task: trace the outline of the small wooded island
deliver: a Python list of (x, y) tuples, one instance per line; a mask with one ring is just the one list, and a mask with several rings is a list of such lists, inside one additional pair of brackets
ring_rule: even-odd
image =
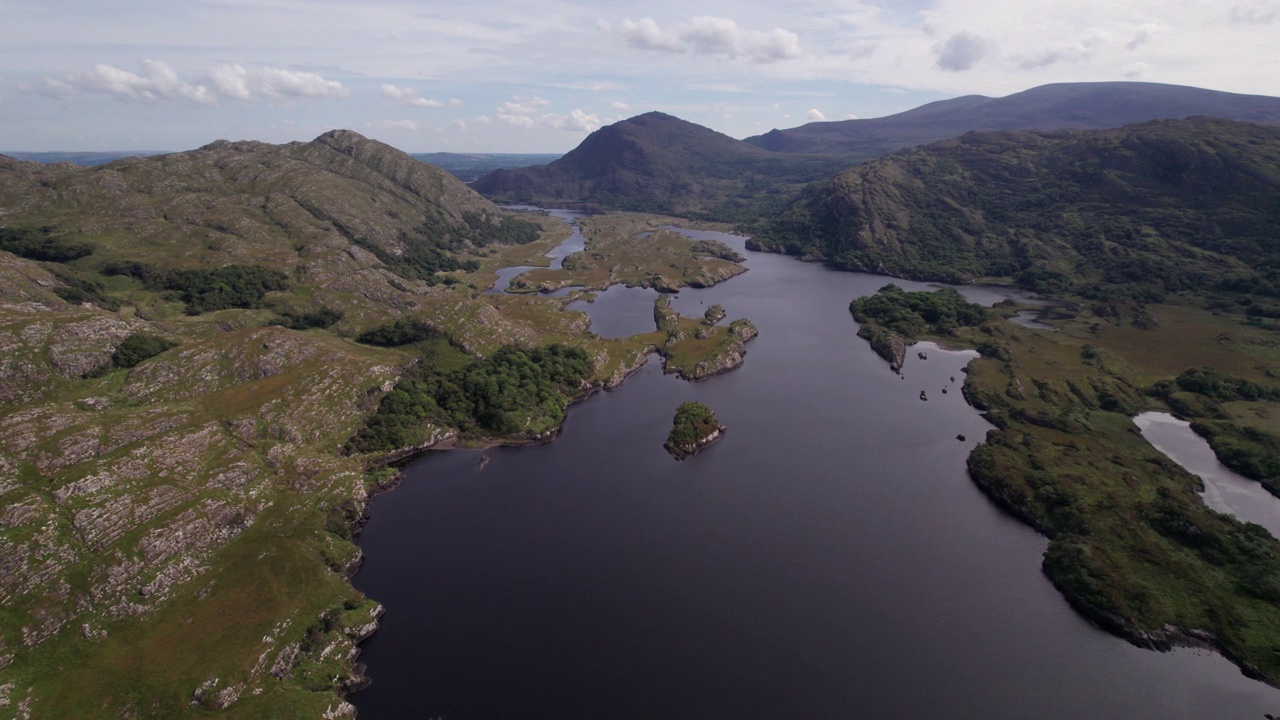
[(699, 402), (685, 402), (677, 408), (673, 421), (673, 425), (664, 448), (679, 461), (691, 457), (720, 439), (726, 428), (720, 424), (711, 409)]

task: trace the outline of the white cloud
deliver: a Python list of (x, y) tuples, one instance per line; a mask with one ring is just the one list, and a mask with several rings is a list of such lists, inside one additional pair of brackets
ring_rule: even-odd
[(549, 101), (536, 96), (515, 96), (512, 101), (505, 102), (498, 106), (496, 110), (497, 118), (501, 121), (515, 127), (528, 128), (534, 127), (537, 123), (536, 115), (540, 109), (548, 105)]
[(496, 110), (498, 120), (514, 127), (525, 129), (539, 128), (575, 132), (592, 132), (606, 123), (596, 114), (590, 114), (580, 109), (574, 109), (568, 114), (562, 114), (541, 112), (551, 103), (545, 99), (535, 96), (516, 96), (510, 101), (502, 103)]
[(382, 84), (381, 89), (383, 96), (395, 103), (421, 108), (439, 108), (445, 106), (441, 101), (425, 98), (417, 90), (407, 87), (400, 87), (390, 84)]
[(349, 93), (340, 82), (327, 80), (319, 74), (276, 68), (264, 68), (258, 79), (260, 93), (266, 97), (284, 99), (295, 98), (334, 99), (347, 97)]
[(382, 122), (380, 126), (385, 129), (390, 130), (416, 132), (420, 130), (420, 126), (418, 122), (410, 119), (404, 119), (402, 120), (387, 120)]
[(163, 61), (144, 60), (138, 73), (101, 63), (89, 69), (73, 72), (62, 79), (46, 77), (39, 86), (26, 85), (23, 90), (67, 99), (77, 91), (106, 94), (123, 101), (143, 103), (182, 102), (207, 106), (213, 105), (224, 99), (249, 100), (255, 95), (275, 99), (309, 98), (328, 99), (347, 97), (348, 92), (340, 82), (328, 80), (314, 73), (267, 67), (250, 71), (238, 64), (217, 65), (198, 82), (183, 81), (175, 69)]
[(250, 100), (251, 94), (248, 83), (248, 72), (242, 65), (222, 65), (214, 68), (210, 73), (210, 81), (215, 91), (222, 96), (238, 100)]
[(989, 42), (980, 36), (967, 31), (961, 31), (952, 35), (945, 41), (934, 46), (933, 51), (937, 58), (937, 66), (943, 70), (954, 71), (964, 71), (970, 69), (987, 55), (991, 48)]
[(812, 108), (806, 114), (806, 120), (810, 122), (823, 122), (827, 119), (824, 113), (815, 108)]
[(456, 98), (451, 98), (447, 101), (449, 106), (458, 107), (464, 105), (464, 101), (460, 99)]
[(610, 108), (616, 111), (628, 111), (632, 108), (626, 103), (621, 101), (616, 101), (610, 104)]
[(65, 83), (67, 87), (82, 91), (108, 94), (122, 100), (152, 103), (164, 100), (189, 102), (204, 105), (214, 104), (217, 100), (217, 94), (206, 85), (183, 82), (173, 68), (163, 61), (143, 60), (141, 75), (106, 64), (98, 64), (88, 70), (74, 72), (67, 76)]
[(474, 118), (474, 122), (479, 125), (486, 126), (492, 125), (492, 120), (486, 116), (482, 115)]
[(543, 117), (544, 124), (553, 129), (577, 132), (593, 132), (598, 129), (604, 124), (598, 115), (586, 113), (580, 109), (575, 108), (568, 116), (547, 115)]
[(621, 35), (631, 47), (644, 50), (728, 57), (732, 59), (743, 58), (756, 63), (768, 63), (797, 58), (802, 55), (798, 35), (780, 27), (766, 32), (741, 29), (733, 20), (716, 17), (697, 17), (687, 22), (664, 29), (650, 17), (636, 21), (626, 17), (621, 26)]

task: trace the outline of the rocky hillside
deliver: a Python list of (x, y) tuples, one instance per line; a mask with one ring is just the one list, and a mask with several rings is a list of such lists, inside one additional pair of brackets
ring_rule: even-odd
[(1272, 247), (1280, 222), (1280, 128), (1205, 118), (1159, 121), (1114, 130), (1035, 133), (975, 133), (894, 155), (854, 168), (807, 189), (755, 239), (757, 247), (823, 259), (838, 267), (917, 278), (965, 281), (987, 276), (1010, 277), (1030, 287), (1123, 294), (1142, 300), (1181, 290), (1232, 289), (1275, 295), (1280, 292)]
[(472, 184), (483, 195), (502, 201), (559, 205), (581, 205), (731, 219), (748, 216), (762, 205), (789, 195), (804, 183), (831, 175), (844, 165), (831, 157), (780, 154), (761, 149), (698, 125), (658, 112), (650, 112), (603, 128), (591, 134), (579, 146), (551, 164), (512, 170), (497, 170)]
[[(307, 143), (217, 142), (195, 151), (84, 167), (36, 164), (0, 157), (0, 718), (198, 718), (220, 708), (239, 718), (342, 718), (355, 712), (341, 697), (365, 684), (355, 644), (376, 629), (381, 608), (347, 582), (361, 558), (351, 535), (371, 493), (395, 477), (384, 463), (443, 442), (529, 442), (553, 436), (568, 402), (600, 386), (616, 387), (660, 342), (658, 332), (611, 340), (591, 334), (588, 314), (565, 308), (576, 299), (485, 293), (500, 267), (538, 264), (570, 231), (554, 217), (504, 212), (443, 171), (348, 131), (334, 131)], [(665, 218), (631, 218), (619, 228), (591, 233), (604, 245), (644, 243), (646, 252), (630, 271), (648, 278), (696, 259), (728, 278), (737, 272), (708, 245), (673, 237), (643, 243)], [(681, 349), (695, 365), (716, 349), (709, 343)], [(499, 390), (482, 396), (461, 387)]]
[(1068, 83), (1045, 85), (1002, 98), (973, 95), (941, 101), (882, 118), (821, 122), (747, 138), (745, 142), (776, 152), (838, 154), (852, 162), (871, 159), (901, 149), (959, 136), (970, 131), (1082, 129), (1106, 129), (1158, 119), (1180, 119), (1200, 115), (1275, 125), (1280, 123), (1280, 98), (1237, 94), (1175, 85), (1132, 82), (1107, 82), (1099, 83)]
[[(360, 558), (349, 532), (379, 476), (367, 475), (370, 458), (338, 451), (414, 361), (414, 353), (352, 342), (358, 332), (409, 315), (450, 331), (457, 345), (481, 353), (505, 342), (541, 343), (537, 309), (507, 316), (505, 299), (472, 303), (471, 273), (500, 243), (539, 236), (538, 225), (510, 217), (448, 174), (354, 133), (336, 130), (310, 142), (285, 145), (219, 141), (193, 152), (123, 160), (91, 168), (0, 160), (0, 717), (183, 717), (233, 705), (241, 717), (343, 717), (351, 712), (338, 693), (360, 686), (354, 642), (373, 631), (380, 608), (351, 589), (346, 579)], [(426, 441), (448, 437), (451, 429), (426, 422), (417, 430)], [(557, 313), (561, 326), (587, 325), (578, 314)], [(439, 343), (456, 363), (468, 358), (453, 346)]]

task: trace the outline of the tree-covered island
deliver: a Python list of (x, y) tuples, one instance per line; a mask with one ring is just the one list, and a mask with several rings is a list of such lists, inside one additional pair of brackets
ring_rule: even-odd
[(727, 428), (720, 424), (712, 410), (699, 402), (685, 402), (678, 407), (673, 420), (672, 428), (664, 447), (676, 460), (683, 460), (691, 457), (720, 439)]

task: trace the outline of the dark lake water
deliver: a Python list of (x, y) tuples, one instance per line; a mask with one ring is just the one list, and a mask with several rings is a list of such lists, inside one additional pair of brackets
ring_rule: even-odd
[[(889, 282), (883, 277), (838, 272), (779, 256), (747, 252), (749, 272), (711, 289), (681, 291), (674, 305), (689, 316), (720, 302), (731, 318), (749, 317), (760, 331), (740, 369), (695, 385), (662, 374), (656, 360), (614, 392), (597, 394), (572, 407), (560, 438), (547, 446), (433, 453), (412, 463), (401, 487), (376, 499), (360, 541), (367, 558), (354, 584), (387, 607), (381, 630), (363, 646), (373, 685), (352, 698), (363, 719), (603, 718), (1254, 718), (1280, 711), (1280, 691), (1245, 678), (1227, 661), (1203, 650), (1160, 653), (1138, 649), (1091, 626), (1072, 611), (1039, 571), (1046, 540), (993, 506), (965, 475), (965, 457), (989, 427), (964, 401), (959, 389), (968, 355), (926, 347), (927, 361), (910, 352), (901, 379), (856, 334), (847, 304)], [(687, 462), (676, 462), (661, 448), (676, 406), (687, 399), (706, 402), (729, 428), (724, 440)], [(1003, 289), (961, 289), (987, 304), (1003, 298)]]

